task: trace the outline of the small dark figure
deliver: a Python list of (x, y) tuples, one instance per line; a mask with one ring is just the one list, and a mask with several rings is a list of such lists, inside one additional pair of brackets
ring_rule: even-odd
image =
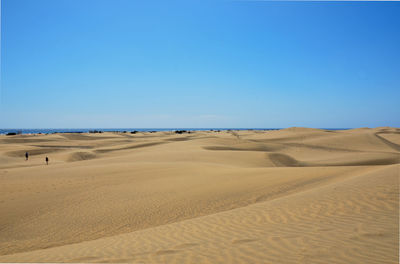
[(26, 152), (25, 154), (26, 162), (28, 160), (29, 156), (28, 152)]
[(49, 159), (46, 155), (45, 161), (46, 159), (46, 163), (48, 166)]

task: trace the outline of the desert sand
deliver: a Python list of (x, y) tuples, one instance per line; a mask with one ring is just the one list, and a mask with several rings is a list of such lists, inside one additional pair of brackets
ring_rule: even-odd
[[(190, 133), (159, 132), (83, 134), (65, 134), (0, 136), (0, 262), (173, 263), (399, 263), (399, 187), (400, 165), (400, 128), (383, 127), (334, 131), (304, 128), (291, 128), (274, 131), (197, 131)], [(46, 155), (51, 159), (48, 167), (44, 160)], [(27, 150), (31, 155), (27, 162), (24, 155)]]

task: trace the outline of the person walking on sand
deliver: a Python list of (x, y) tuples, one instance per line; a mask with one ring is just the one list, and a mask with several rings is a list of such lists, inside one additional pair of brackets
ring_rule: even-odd
[(49, 159), (47, 155), (45, 159), (46, 161), (47, 166), (48, 165)]
[(25, 155), (26, 161), (27, 161), (29, 156), (28, 152), (26, 152)]

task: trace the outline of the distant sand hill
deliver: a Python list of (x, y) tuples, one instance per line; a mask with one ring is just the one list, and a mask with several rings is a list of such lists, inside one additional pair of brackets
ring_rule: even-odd
[[(400, 166), (400, 128), (370, 128), (335, 131), (304, 128), (291, 128), (274, 131), (197, 131), (189, 133), (159, 132), (80, 134), (68, 134), (0, 136), (0, 262), (8, 262), (195, 263), (399, 263), (399, 188)], [(31, 155), (27, 162), (24, 156), (26, 150)], [(46, 155), (50, 160), (49, 166), (44, 163)]]

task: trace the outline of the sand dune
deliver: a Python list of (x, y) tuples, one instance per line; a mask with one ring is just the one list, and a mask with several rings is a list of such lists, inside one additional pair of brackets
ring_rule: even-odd
[[(171, 263), (399, 263), (399, 216), (400, 134), (397, 128), (360, 129), (336, 131), (302, 128), (290, 128), (277, 131), (199, 131), (181, 135), (169, 132), (127, 134), (119, 133), (87, 134), (60, 134), (33, 136), (0, 136), (0, 262), (104, 262)], [(50, 158), (50, 165), (46, 166), (43, 159), (47, 154)], [(25, 162), (24, 154), (28, 150), (32, 156)]]

